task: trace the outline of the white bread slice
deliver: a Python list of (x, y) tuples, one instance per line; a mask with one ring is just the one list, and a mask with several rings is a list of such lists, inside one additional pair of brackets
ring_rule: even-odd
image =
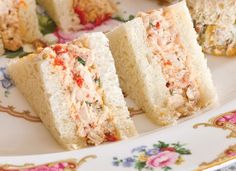
[(73, 10), (73, 0), (66, 0), (68, 1), (62, 0), (38, 0), (38, 3), (45, 8), (47, 12), (50, 16), (63, 31), (69, 31), (73, 24), (73, 22), (78, 22), (79, 24), (79, 20), (78, 18), (75, 14)]
[(152, 56), (151, 52), (145, 42), (146, 36), (146, 32), (142, 22), (141, 18), (137, 18), (112, 31), (107, 34), (110, 43), (110, 47), (113, 55), (122, 90), (130, 96), (139, 106), (143, 108), (147, 115), (154, 121), (158, 123), (170, 123), (175, 122), (176, 118), (164, 108), (168, 97), (167, 95), (168, 91), (165, 85), (166, 84), (162, 76), (160, 66), (153, 67), (149, 63), (148, 58)]
[[(85, 139), (76, 135), (77, 128), (76, 125), (70, 116), (69, 103), (65, 96), (63, 89), (60, 83), (60, 76), (56, 73), (52, 74), (51, 66), (47, 60), (43, 60), (38, 58), (37, 54), (36, 54), (12, 61), (9, 65), (8, 71), (12, 79), (14, 80), (17, 87), (22, 93), (35, 111), (40, 117), (44, 124), (50, 131), (55, 138), (67, 149), (76, 149), (88, 146)], [(100, 78), (102, 83), (102, 87), (105, 93), (105, 97), (104, 102), (112, 112), (114, 125), (118, 134), (122, 140), (137, 134), (134, 124), (130, 117), (119, 85), (117, 76), (115, 72), (114, 62), (108, 47), (108, 41), (103, 33), (91, 33), (83, 36), (79, 41), (86, 38), (89, 46), (96, 55), (95, 62), (100, 73)]]
[(35, 0), (24, 0), (24, 3), (20, 3), (18, 9), (20, 10), (18, 11), (19, 19), (20, 23), (19, 21), (20, 26), (19, 28), (21, 33), (21, 37), (23, 41), (27, 43), (31, 43), (36, 40), (41, 38), (42, 36), (41, 31), (40, 33), (38, 18), (36, 12), (36, 4)]
[[(146, 113), (154, 122), (160, 125), (175, 123), (180, 116), (176, 116), (169, 108), (167, 104), (168, 103), (169, 91), (166, 86), (166, 82), (162, 72), (160, 64), (156, 63), (155, 62), (152, 57), (153, 55), (146, 42), (147, 36), (144, 24), (141, 18), (137, 17), (137, 18), (116, 28), (107, 34), (110, 44), (111, 51), (112, 51), (120, 81), (121, 86), (124, 92), (128, 94)], [(196, 33), (193, 28), (190, 15), (184, 1), (163, 9), (166, 12), (173, 16), (173, 22), (179, 34), (180, 40), (185, 51), (188, 56), (188, 65), (191, 69), (191, 72), (195, 79), (199, 87), (200, 96), (200, 100), (198, 104), (199, 108), (215, 104), (217, 100), (216, 94), (206, 60), (196, 39)]]

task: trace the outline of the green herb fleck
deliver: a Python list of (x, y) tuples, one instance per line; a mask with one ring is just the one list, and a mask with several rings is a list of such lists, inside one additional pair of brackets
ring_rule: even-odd
[(153, 25), (150, 21), (149, 26), (151, 27), (155, 27), (155, 25)]
[(85, 101), (86, 104), (90, 106), (92, 105), (92, 103), (87, 101)]
[(41, 33), (45, 35), (46, 34), (47, 34), (51, 33), (55, 31), (57, 26), (56, 25), (54, 21), (49, 17), (45, 15), (42, 15), (38, 14), (38, 17), (40, 28)]
[(29, 54), (31, 53), (29, 53), (24, 51), (23, 48), (18, 49), (20, 50), (14, 51), (9, 51), (7, 50), (4, 55), (6, 58), (11, 58), (20, 57), (20, 58), (25, 56)]
[(135, 18), (135, 16), (133, 15), (129, 15), (128, 19), (124, 19), (124, 17), (120, 16), (116, 16), (112, 18), (112, 19), (122, 22), (126, 22), (131, 20)]
[(100, 88), (101, 86), (101, 82), (100, 78), (96, 78), (94, 81), (99, 84), (98, 85)]
[(86, 63), (82, 58), (78, 57), (78, 62), (79, 62), (83, 65), (85, 66)]

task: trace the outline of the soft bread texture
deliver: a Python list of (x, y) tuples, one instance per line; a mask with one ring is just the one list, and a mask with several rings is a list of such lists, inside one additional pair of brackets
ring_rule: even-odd
[(165, 10), (172, 14), (175, 25), (180, 35), (181, 40), (186, 51), (189, 56), (189, 64), (187, 65), (191, 65), (192, 73), (194, 73), (194, 75), (197, 81), (200, 91), (200, 106), (202, 107), (214, 104), (217, 102), (217, 95), (216, 90), (213, 84), (212, 79), (211, 73), (207, 65), (207, 60), (202, 52), (202, 50), (197, 41), (197, 35), (194, 29), (193, 30), (193, 25), (190, 14), (186, 5), (184, 1), (180, 3), (176, 4), (169, 7)]
[(18, 12), (20, 23), (19, 22), (20, 26), (21, 37), (24, 42), (31, 43), (36, 40), (41, 38), (42, 36), (41, 31), (40, 33), (38, 18), (36, 12), (36, 4), (35, 0), (24, 0), (24, 3), (19, 4), (19, 12)]
[[(14, 81), (17, 87), (22, 93), (35, 111), (40, 117), (44, 124), (59, 143), (68, 149), (78, 149), (87, 146), (85, 138), (81, 138), (76, 135), (77, 128), (70, 116), (69, 103), (66, 99), (60, 83), (60, 76), (56, 73), (52, 74), (51, 66), (47, 60), (41, 60), (37, 59), (37, 55), (30, 55), (26, 57), (12, 61), (8, 67), (8, 71), (11, 77)], [(113, 62), (112, 56), (107, 45), (107, 38), (101, 33), (92, 33), (83, 37), (82, 39), (87, 38), (89, 39), (89, 45), (96, 56), (95, 64), (96, 63), (101, 74), (102, 86), (105, 92), (106, 97), (105, 102), (113, 110), (114, 118), (114, 123), (117, 130), (122, 139), (128, 138), (137, 134), (134, 124), (130, 117), (121, 91), (119, 87), (118, 80)]]
[(148, 60), (152, 55), (150, 50), (145, 42), (147, 35), (141, 18), (137, 18), (132, 20), (108, 33), (107, 35), (110, 41), (110, 47), (114, 57), (118, 75), (119, 75), (121, 87), (139, 106), (143, 108), (147, 115), (155, 122), (159, 124), (166, 124), (174, 122), (176, 119), (172, 114), (167, 112), (169, 110), (165, 108), (165, 104), (167, 100), (168, 96), (168, 90), (165, 85), (166, 83), (162, 74), (161, 69), (159, 65), (151, 66)]
[(50, 16), (63, 31), (69, 31), (73, 24), (73, 20), (79, 20), (77, 16), (75, 16), (73, 9), (73, 0), (66, 0), (68, 1), (62, 0), (38, 0), (39, 4), (45, 8), (47, 12)]
[[(170, 111), (166, 105), (168, 97), (169, 91), (166, 86), (166, 83), (159, 64), (152, 61), (152, 55), (151, 51), (148, 47), (146, 41), (147, 35), (141, 18), (137, 18), (116, 28), (109, 33), (107, 35), (110, 41), (110, 47), (114, 58), (122, 89), (139, 105), (154, 122), (160, 125), (175, 123), (177, 119)], [(189, 54), (189, 64), (193, 73), (195, 73), (195, 76), (200, 88), (200, 107), (215, 104), (216, 100), (216, 93), (212, 81), (210, 72), (207, 66), (206, 60), (196, 39), (196, 32), (194, 31), (190, 16), (187, 8), (185, 2), (180, 3), (163, 9), (173, 15), (173, 20), (179, 33), (187, 54)]]
[(109, 49), (108, 41), (104, 34), (102, 33), (91, 33), (93, 34), (88, 34), (83, 37), (87, 37), (90, 39), (89, 46), (90, 48), (94, 50), (94, 55), (96, 55), (95, 62), (95, 63), (98, 68), (100, 74), (100, 78), (102, 83), (102, 87), (105, 93), (105, 103), (113, 112), (114, 113), (113, 118), (118, 132), (121, 138), (124, 139), (133, 136), (137, 134), (135, 127), (131, 118), (130, 118), (128, 110), (121, 90), (119, 85), (118, 76), (117, 76), (113, 58), (111, 53)]
[(40, 61), (35, 60), (36, 55), (30, 55), (20, 59), (18, 59), (10, 63), (8, 70), (10, 76), (14, 81), (18, 89), (19, 89), (30, 104), (36, 114), (38, 114), (44, 124), (58, 142), (66, 148), (70, 149), (84, 147), (86, 146), (84, 139), (81, 139), (75, 136), (76, 130), (76, 125), (70, 117), (69, 112), (69, 104), (64, 98), (63, 92), (60, 83), (59, 76), (56, 74), (51, 74), (51, 67), (47, 61)]

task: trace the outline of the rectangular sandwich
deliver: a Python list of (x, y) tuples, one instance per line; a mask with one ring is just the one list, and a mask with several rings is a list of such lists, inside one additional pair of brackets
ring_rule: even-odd
[(198, 41), (203, 48), (204, 52), (210, 54), (220, 56), (235, 56), (236, 54), (236, 11), (236, 0), (226, 0), (222, 1), (218, 0), (187, 0), (187, 4), (194, 22), (195, 29), (199, 35)]
[(110, 42), (110, 47), (114, 58), (122, 89), (127, 94), (139, 105), (154, 122), (160, 125), (172, 124), (176, 122), (179, 118), (190, 115), (202, 108), (215, 104), (217, 100), (216, 91), (212, 80), (210, 71), (207, 66), (207, 62), (201, 49), (197, 42), (197, 35), (193, 27), (192, 20), (185, 2), (184, 1), (159, 10), (154, 10), (146, 13), (142, 12), (133, 20), (126, 23), (116, 28), (107, 34)]
[(0, 54), (4, 54), (4, 49), (12, 51), (15, 51), (22, 47), (23, 43), (31, 43), (36, 40), (40, 38), (42, 35), (40, 31), (39, 26), (38, 20), (36, 12), (36, 5), (35, 0), (19, 0), (21, 1), (13, 0), (0, 0)]
[[(205, 53), (217, 56), (236, 56), (236, 33), (235, 31), (236, 27), (235, 23), (236, 17), (236, 0), (226, 0), (222, 1), (218, 0), (186, 0), (190, 13), (192, 17), (195, 29), (198, 34), (198, 41), (202, 48)], [(170, 3), (177, 2), (177, 0), (158, 0), (162, 2), (166, 2)]]
[(9, 64), (8, 69), (10, 76), (14, 81), (17, 87), (26, 98), (33, 109), (39, 116), (44, 124), (55, 138), (61, 144), (68, 149), (76, 149), (92, 145), (97, 145), (104, 142), (121, 140), (136, 135), (136, 130), (133, 122), (129, 115), (119, 84), (112, 55), (109, 49), (109, 44), (106, 36), (102, 33), (93, 33), (84, 35), (80, 38), (66, 44), (57, 44), (46, 48), (37, 53), (18, 59), (14, 60)]
[(48, 13), (56, 23), (63, 31), (75, 31), (84, 27), (85, 25), (90, 24), (95, 25), (95, 26), (99, 25), (104, 21), (108, 19), (113, 15), (116, 10), (114, 3), (110, 0), (59, 0), (61, 1), (55, 0), (38, 0), (39, 4), (43, 6), (45, 8)]

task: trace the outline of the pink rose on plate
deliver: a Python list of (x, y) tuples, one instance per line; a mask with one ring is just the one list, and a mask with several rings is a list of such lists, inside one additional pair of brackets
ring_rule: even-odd
[(236, 125), (236, 114), (232, 115), (232, 116), (229, 121), (231, 123)]
[(161, 167), (161, 168), (169, 166), (175, 163), (177, 160), (179, 156), (179, 154), (175, 152), (167, 151), (163, 151), (156, 155), (152, 156), (148, 158), (147, 163), (148, 166), (156, 168)]

